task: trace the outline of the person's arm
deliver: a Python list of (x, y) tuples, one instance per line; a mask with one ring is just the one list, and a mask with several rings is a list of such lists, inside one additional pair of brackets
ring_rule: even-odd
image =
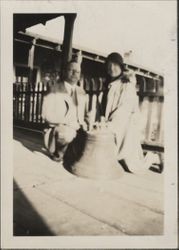
[(124, 86), (123, 91), (121, 95), (121, 97), (117, 107), (116, 108), (110, 115), (108, 119), (110, 121), (117, 122), (123, 120), (123, 119), (128, 120), (129, 117), (134, 110), (135, 105), (136, 103), (137, 97), (135, 87), (130, 83), (129, 83)]
[(42, 108), (42, 113), (41, 115), (43, 119), (47, 122), (51, 124), (57, 124), (62, 123), (63, 125), (66, 121), (66, 115), (68, 108), (66, 104), (66, 102), (65, 95), (62, 93), (48, 93), (44, 98)]
[(121, 94), (120, 100), (116, 109), (110, 116), (109, 119), (111, 122), (112, 120), (114, 121), (119, 119), (125, 115), (126, 120), (128, 119), (131, 113), (132, 112), (133, 112), (138, 98), (136, 92), (136, 78), (134, 72), (130, 70), (128, 70), (123, 74), (122, 81), (124, 85), (123, 86), (123, 90)]

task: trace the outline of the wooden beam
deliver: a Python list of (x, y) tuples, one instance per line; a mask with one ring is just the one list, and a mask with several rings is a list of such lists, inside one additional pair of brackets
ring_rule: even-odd
[(70, 61), (72, 57), (72, 43), (73, 31), (74, 23), (76, 16), (76, 14), (69, 14), (64, 16), (65, 20), (65, 25), (64, 36), (62, 50), (62, 73), (65, 67), (66, 63)]
[(34, 57), (35, 49), (36, 39), (34, 38), (32, 42), (32, 45), (29, 51), (28, 64), (29, 69), (30, 67), (29, 76), (29, 83), (32, 84), (33, 84), (33, 75), (34, 61)]

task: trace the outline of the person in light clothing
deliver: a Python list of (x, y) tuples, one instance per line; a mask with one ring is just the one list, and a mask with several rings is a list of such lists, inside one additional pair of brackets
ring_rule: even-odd
[(139, 122), (140, 118), (138, 100), (135, 87), (136, 81), (134, 73), (130, 71), (125, 71), (123, 60), (122, 56), (118, 53), (114, 52), (107, 57), (105, 65), (107, 74), (106, 87), (103, 96), (101, 106), (101, 114), (102, 118), (106, 121), (110, 130), (114, 133), (118, 160), (125, 169), (126, 170), (132, 172), (146, 168), (144, 161), (144, 157), (141, 145), (140, 126)]
[(52, 159), (56, 161), (63, 161), (63, 158), (68, 146), (76, 137), (80, 129), (86, 130), (87, 125), (85, 120), (86, 110), (86, 94), (82, 88), (76, 85), (80, 78), (81, 68), (79, 64), (74, 61), (70, 61), (67, 65), (65, 70), (64, 81), (58, 82), (51, 86), (50, 92), (44, 97), (42, 108), (42, 117), (48, 125), (49, 127), (46, 132), (44, 138), (45, 145), (49, 152)]

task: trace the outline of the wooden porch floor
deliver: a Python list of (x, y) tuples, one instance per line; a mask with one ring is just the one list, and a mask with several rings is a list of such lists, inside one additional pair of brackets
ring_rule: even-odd
[(163, 189), (163, 175), (149, 170), (140, 174), (136, 174), (125, 173), (121, 178), (108, 181), (85, 179), (73, 175), (69, 172), (60, 164), (52, 161), (47, 155), (43, 147), (43, 141), (42, 134), (28, 131), (16, 127), (14, 130), (14, 235), (40, 235), (59, 235), (68, 236), (73, 235), (77, 236), (110, 235), (163, 235), (163, 229), (164, 214), (163, 205), (163, 200), (164, 196)]

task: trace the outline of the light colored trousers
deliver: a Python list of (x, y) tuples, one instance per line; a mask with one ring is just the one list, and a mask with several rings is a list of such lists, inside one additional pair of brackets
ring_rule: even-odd
[(70, 126), (63, 124), (57, 124), (59, 125), (51, 126), (45, 131), (44, 140), (45, 147), (46, 147), (50, 154), (52, 154), (61, 150), (67, 147), (64, 146), (68, 146), (69, 142), (70, 144), (76, 136), (77, 133), (75, 129), (70, 127)]

